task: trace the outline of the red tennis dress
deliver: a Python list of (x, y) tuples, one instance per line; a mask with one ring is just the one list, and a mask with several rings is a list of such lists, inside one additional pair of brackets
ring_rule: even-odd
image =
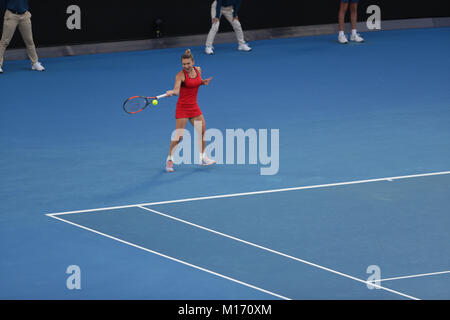
[(198, 89), (202, 82), (201, 76), (196, 68), (194, 66), (197, 76), (194, 78), (190, 78), (185, 70), (183, 69), (185, 76), (185, 81), (181, 84), (179, 96), (176, 107), (176, 119), (183, 118), (192, 118), (201, 115), (202, 113), (197, 103), (197, 97)]

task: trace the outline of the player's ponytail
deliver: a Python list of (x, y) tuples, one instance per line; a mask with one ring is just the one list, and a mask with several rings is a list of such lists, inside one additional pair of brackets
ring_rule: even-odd
[(190, 49), (187, 49), (184, 54), (183, 53), (182, 59), (189, 59), (194, 60), (194, 58), (192, 54)]

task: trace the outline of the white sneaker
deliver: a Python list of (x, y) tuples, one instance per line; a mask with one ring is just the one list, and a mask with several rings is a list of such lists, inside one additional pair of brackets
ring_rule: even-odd
[(248, 51), (246, 52), (253, 50), (245, 43), (243, 44), (239, 44), (238, 49), (240, 51)]
[(357, 34), (352, 34), (350, 40), (356, 42), (360, 43), (365, 41), (364, 40), (360, 35), (361, 34), (355, 33)]
[(338, 37), (338, 42), (342, 44), (347, 44), (348, 42), (348, 40), (346, 36), (344, 35), (346, 34), (340, 34)]
[(169, 172), (173, 172), (174, 170), (173, 165), (173, 161), (171, 160), (167, 160), (166, 165), (166, 171)]
[(216, 161), (210, 159), (206, 156), (205, 156), (203, 157), (202, 157), (201, 161), (201, 165), (203, 166), (207, 166), (212, 165), (216, 163)]
[(37, 62), (32, 65), (32, 70), (41, 71), (45, 71), (45, 69), (41, 64), (40, 62)]
[(3, 73), (3, 71), (1, 67), (0, 68), (0, 73)]
[(206, 46), (205, 49), (205, 53), (209, 55), (215, 54), (214, 53), (214, 51), (212, 46)]

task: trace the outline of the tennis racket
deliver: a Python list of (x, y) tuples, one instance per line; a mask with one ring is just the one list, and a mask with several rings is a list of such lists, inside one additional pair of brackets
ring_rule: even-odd
[(134, 114), (138, 113), (142, 111), (155, 100), (158, 100), (167, 97), (167, 94), (163, 94), (158, 96), (153, 97), (135, 96), (128, 98), (123, 104), (124, 111), (130, 114)]

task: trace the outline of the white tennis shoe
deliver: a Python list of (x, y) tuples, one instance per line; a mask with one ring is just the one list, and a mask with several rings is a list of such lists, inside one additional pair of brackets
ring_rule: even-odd
[(37, 62), (32, 65), (32, 70), (39, 71), (45, 71), (45, 69), (41, 64), (40, 62)]
[(214, 53), (214, 51), (212, 46), (206, 46), (205, 49), (205, 53), (209, 55), (215, 54)]
[(361, 34), (355, 33), (357, 34), (352, 34), (350, 40), (351, 41), (359, 43), (364, 42), (364, 39), (359, 35)]
[(203, 166), (207, 166), (212, 165), (216, 163), (216, 161), (210, 159), (206, 156), (203, 156), (201, 161), (201, 165)]
[(347, 44), (348, 42), (348, 40), (346, 36), (344, 35), (346, 34), (339, 34), (338, 38), (338, 42), (342, 44)]
[(173, 172), (174, 170), (173, 165), (173, 161), (171, 160), (167, 160), (166, 165), (166, 171), (169, 172)]
[(245, 43), (243, 44), (239, 44), (238, 49), (240, 51), (245, 51), (247, 52), (253, 50), (248, 46), (249, 45)]
[(3, 73), (3, 71), (1, 67), (0, 68), (0, 73)]

